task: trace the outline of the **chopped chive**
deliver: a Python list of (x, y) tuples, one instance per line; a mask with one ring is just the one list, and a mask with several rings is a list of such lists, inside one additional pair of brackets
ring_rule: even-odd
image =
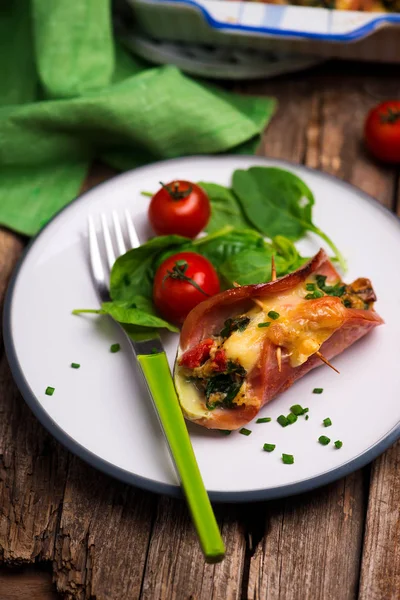
[(119, 351), (120, 351), (120, 345), (119, 343), (115, 343), (110, 346), (110, 349), (111, 353), (115, 353)]
[(289, 424), (292, 424), (296, 422), (298, 418), (297, 415), (293, 414), (294, 413), (289, 413), (287, 416), (287, 420)]
[(329, 444), (331, 440), (326, 436), (320, 436), (318, 439), (318, 440), (320, 444), (325, 446)]
[(316, 287), (315, 284), (311, 283), (307, 283), (306, 286), (305, 285), (307, 291), (315, 291)]
[(293, 464), (294, 462), (294, 456), (289, 454), (284, 454), (283, 452), (282, 457), (282, 462), (285, 464)]
[(226, 436), (231, 434), (233, 432), (230, 430), (219, 430), (221, 434)]
[(309, 415), (307, 413), (305, 416), (305, 420), (308, 420), (309, 419)]
[(270, 321), (268, 322), (259, 323), (258, 326), (259, 328), (268, 327), (272, 324), (271, 323)]
[(283, 427), (285, 427), (290, 423), (285, 415), (281, 415), (277, 418), (277, 422)]
[(267, 452), (272, 452), (276, 447), (276, 445), (274, 444), (265, 443), (263, 446), (263, 450)]
[(277, 320), (280, 316), (281, 315), (277, 312), (272, 310), (268, 312), (268, 317), (269, 317), (273, 320)]
[(323, 388), (314, 388), (312, 393), (317, 394), (322, 394), (323, 392)]
[(308, 409), (304, 409), (301, 405), (297, 404), (290, 407), (290, 410), (294, 415), (299, 416), (300, 416), (308, 412)]
[(55, 388), (53, 387), (48, 386), (45, 391), (45, 394), (49, 396), (52, 396), (55, 390)]
[(248, 436), (252, 433), (252, 431), (246, 428), (241, 428), (239, 431), (239, 433), (243, 435)]
[(320, 298), (324, 296), (323, 292), (322, 292), (318, 290), (313, 291), (313, 292), (306, 294), (305, 299), (309, 300), (314, 299)]
[(264, 423), (271, 422), (272, 419), (270, 417), (266, 417), (264, 418), (260, 418), (256, 420), (256, 423)]
[(330, 418), (325, 418), (323, 421), (324, 426), (327, 427), (331, 426), (332, 424), (332, 422)]
[(309, 412), (309, 408), (307, 407), (303, 409), (303, 414), (305, 414)]
[(338, 449), (339, 449), (343, 446), (343, 442), (339, 440), (338, 440), (334, 442), (335, 447)]
[(78, 363), (71, 363), (71, 368), (78, 369), (80, 368), (80, 364)]

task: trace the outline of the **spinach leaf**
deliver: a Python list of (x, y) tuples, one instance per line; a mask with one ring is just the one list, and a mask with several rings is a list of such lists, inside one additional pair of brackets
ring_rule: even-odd
[(155, 328), (164, 328), (174, 332), (179, 332), (178, 328), (152, 313), (153, 309), (150, 303), (145, 299), (148, 309), (138, 308), (132, 303), (117, 301), (103, 303), (101, 308), (102, 314), (108, 314), (115, 320), (120, 323)]
[[(220, 266), (220, 272), (227, 281), (231, 284), (236, 282), (242, 285), (267, 282), (271, 280), (271, 259), (273, 252), (271, 248), (266, 247), (262, 249), (252, 249), (233, 256)], [(275, 254), (275, 263), (278, 277), (291, 271), (285, 258)]]
[(233, 190), (240, 202), (246, 216), (255, 228), (268, 237), (272, 238), (278, 235), (282, 235), (294, 241), (300, 239), (307, 231), (311, 231), (325, 240), (337, 257), (343, 269), (347, 268), (345, 260), (331, 239), (312, 222), (312, 208), (314, 204), (314, 197), (311, 191), (303, 181), (291, 172), (274, 167), (252, 167), (247, 170), (236, 170), (233, 175)]
[(113, 300), (120, 300), (132, 302), (132, 298), (139, 293), (145, 297), (151, 298), (152, 294), (153, 281), (155, 270), (155, 257), (163, 250), (167, 248), (173, 253), (179, 251), (183, 245), (187, 244), (191, 241), (181, 236), (171, 235), (165, 236), (155, 237), (139, 247), (131, 250), (117, 259), (111, 271), (110, 282), (110, 295)]
[(245, 216), (239, 201), (231, 189), (214, 183), (199, 182), (199, 185), (204, 189), (208, 196), (210, 201), (212, 210), (210, 220), (207, 226), (207, 232), (212, 233), (222, 228), (228, 223), (232, 226), (239, 229), (242, 228), (246, 229), (251, 228), (251, 224)]
[(264, 248), (271, 245), (264, 241), (263, 236), (259, 233), (253, 230), (238, 230), (226, 225), (225, 228), (207, 236), (194, 241), (192, 247), (193, 251), (198, 252), (210, 260), (215, 268), (219, 269), (224, 262), (233, 256), (243, 252), (248, 249)]

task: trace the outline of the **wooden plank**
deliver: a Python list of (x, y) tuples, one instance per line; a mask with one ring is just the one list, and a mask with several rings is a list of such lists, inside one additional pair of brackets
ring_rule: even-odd
[(150, 546), (141, 597), (144, 600), (179, 600), (183, 598), (195, 598), (199, 600), (203, 598), (224, 598), (224, 600), (238, 600), (241, 595), (241, 582), (245, 549), (245, 540), (244, 527), (240, 524), (236, 509), (216, 506), (216, 513), (227, 550), (227, 556), (222, 563), (215, 565), (206, 565), (184, 502), (162, 497), (159, 502), (158, 510)]
[(374, 462), (371, 474), (370, 490), (363, 553), (359, 596), (359, 600), (398, 600), (400, 587), (400, 517), (399, 513), (400, 497), (400, 441)]
[[(361, 544), (363, 531), (365, 499), (363, 473), (359, 471), (348, 477), (316, 492), (278, 502), (265, 505), (264, 534), (250, 561), (247, 595), (250, 600), (273, 599), (297, 600), (301, 598), (311, 598), (315, 600), (338, 597), (342, 600), (354, 600), (357, 591)], [(350, 78), (339, 74), (328, 76), (318, 74), (310, 80), (312, 84), (308, 92), (310, 99), (304, 156), (304, 162), (309, 166), (321, 169), (348, 181), (370, 193), (387, 206), (392, 205), (395, 182), (394, 169), (379, 166), (364, 152), (361, 141), (363, 121), (368, 110), (376, 101), (366, 94), (356, 75)], [(279, 131), (287, 131), (289, 124), (282, 114)], [(373, 81), (379, 87), (379, 81), (376, 77)]]
[(91, 597), (101, 600), (119, 600), (123, 598), (135, 599), (139, 596), (152, 520), (155, 498), (150, 494), (125, 485), (96, 471), (75, 457), (71, 457), (69, 467), (60, 521), (56, 539), (53, 570), (58, 590), (70, 598), (81, 600)]
[(61, 598), (55, 591), (52, 581), (51, 573), (42, 571), (34, 570), (32, 568), (20, 570), (8, 569), (3, 568), (0, 572), (0, 586), (1, 600), (61, 600)]

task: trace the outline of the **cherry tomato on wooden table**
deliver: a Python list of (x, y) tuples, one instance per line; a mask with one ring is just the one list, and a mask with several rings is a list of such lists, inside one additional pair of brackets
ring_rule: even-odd
[(375, 157), (385, 162), (396, 163), (400, 163), (400, 100), (385, 101), (372, 109), (368, 115), (365, 124), (364, 131), (365, 141), (368, 148)]
[(201, 302), (221, 291), (218, 276), (212, 264), (204, 257), (196, 253), (187, 251), (175, 254), (166, 259), (159, 267), (155, 275), (153, 286), (153, 300), (158, 311), (165, 319), (177, 325), (181, 325), (191, 310)]
[(194, 183), (182, 180), (177, 180), (165, 185), (161, 183), (162, 187), (152, 198), (149, 208), (148, 214), (149, 220), (155, 232), (159, 235), (177, 234), (191, 238), (196, 237), (205, 227), (209, 220), (211, 212), (210, 203), (207, 195), (201, 187)]

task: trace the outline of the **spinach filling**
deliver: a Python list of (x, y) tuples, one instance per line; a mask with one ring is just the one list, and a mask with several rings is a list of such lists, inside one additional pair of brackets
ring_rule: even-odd
[[(207, 380), (203, 380), (197, 383), (205, 384), (205, 388), (204, 391), (206, 399), (206, 406), (208, 410), (213, 410), (218, 406), (229, 408), (233, 408), (233, 401), (239, 393), (246, 375), (246, 370), (239, 364), (232, 361), (228, 361), (227, 369), (225, 373), (221, 373), (212, 377)], [(219, 399), (215, 401), (210, 400), (213, 394), (217, 394), (221, 395)]]
[(234, 318), (230, 318), (225, 321), (223, 329), (220, 331), (219, 335), (224, 338), (226, 338), (230, 336), (232, 332), (237, 331), (241, 332), (245, 330), (250, 322), (250, 318), (247, 316), (239, 316)]

